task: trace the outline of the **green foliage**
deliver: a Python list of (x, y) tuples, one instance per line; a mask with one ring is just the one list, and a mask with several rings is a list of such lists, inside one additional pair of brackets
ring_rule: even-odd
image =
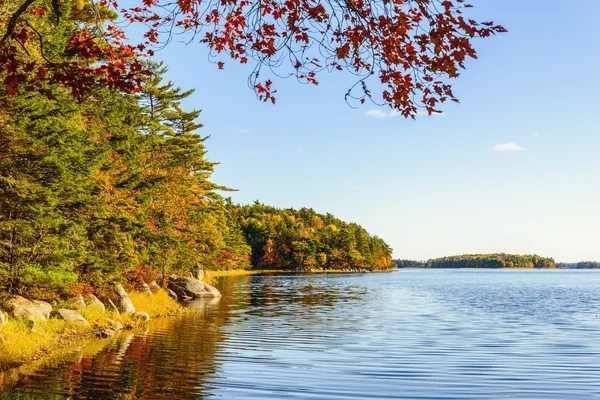
[(214, 164), (205, 158), (204, 138), (196, 132), (202, 125), (195, 122), (200, 112), (183, 110), (179, 101), (191, 94), (161, 83), (160, 73), (166, 70), (158, 65), (154, 75), (147, 81), (146, 90), (162, 102), (152, 113), (142, 94), (138, 97), (99, 88), (95, 96), (83, 103), (77, 102), (66, 92), (54, 88), (54, 100), (35, 94), (5, 97), (0, 107), (0, 289), (50, 300), (90, 286), (100, 288), (107, 282), (124, 277), (136, 282), (140, 267), (150, 267), (157, 273), (194, 271), (198, 262), (208, 268), (247, 268), (249, 264), (249, 249), (235, 220), (216, 190), (224, 188), (209, 181)]
[(426, 264), (426, 268), (556, 268), (556, 264), (552, 258), (547, 258), (536, 255), (516, 255), (500, 253), (488, 254), (464, 255), (446, 257), (428, 260)]
[[(255, 266), (300, 269), (342, 269), (383, 270), (391, 266), (390, 248), (379, 238), (370, 236), (363, 228), (311, 210), (279, 210), (259, 204), (235, 207), (217, 192), (230, 190), (209, 180), (216, 164), (206, 158), (205, 137), (200, 135), (200, 110), (186, 110), (181, 103), (194, 92), (176, 87), (172, 81), (164, 82), (165, 66), (161, 63), (149, 63), (144, 67), (153, 73), (144, 80), (141, 93), (134, 95), (99, 86), (83, 101), (76, 100), (73, 94), (58, 84), (45, 86), (44, 95), (34, 92), (8, 95), (0, 90), (0, 290), (50, 301), (92, 291), (109, 296), (112, 281), (126, 279), (134, 286), (162, 275), (194, 272), (199, 264), (210, 270), (249, 269), (251, 258)], [(70, 0), (63, 4), (65, 8), (61, 23), (66, 27), (93, 25), (100, 19), (110, 19), (115, 17), (99, 8), (93, 17), (85, 2)], [(56, 30), (44, 38), (44, 49), (57, 58), (68, 46), (68, 37)], [(36, 61), (41, 54), (27, 53), (22, 56)], [(35, 21), (41, 29), (48, 21)], [(0, 8), (0, 17), (8, 11)]]
[(229, 205), (252, 249), (252, 265), (258, 269), (283, 268), (298, 270), (340, 269), (355, 270), (387, 270), (392, 266), (391, 249), (382, 239), (371, 235), (362, 227), (354, 223), (346, 223), (329, 214), (319, 214), (311, 209), (303, 208), (299, 210), (289, 209), (282, 210), (256, 202), (252, 205), (238, 206)]
[(600, 262), (588, 261), (580, 261), (582, 262), (578, 262), (575, 266), (576, 269), (599, 269), (600, 267)]
[(410, 260), (405, 260), (399, 259), (397, 260), (393, 260), (393, 262), (396, 266), (398, 268), (421, 268), (425, 267), (426, 262), (422, 261)]

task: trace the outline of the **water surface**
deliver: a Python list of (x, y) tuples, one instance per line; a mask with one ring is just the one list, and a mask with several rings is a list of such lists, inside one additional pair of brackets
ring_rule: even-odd
[(428, 270), (403, 270), (389, 274), (278, 275), (222, 278), (219, 285), (224, 297), (218, 303), (196, 305), (202, 311), (177, 319), (155, 321), (147, 330), (124, 335), (93, 352), (79, 349), (27, 376), (14, 372), (0, 382), (0, 399), (283, 399), (468, 399), (480, 398), (577, 399), (600, 399), (600, 271)]

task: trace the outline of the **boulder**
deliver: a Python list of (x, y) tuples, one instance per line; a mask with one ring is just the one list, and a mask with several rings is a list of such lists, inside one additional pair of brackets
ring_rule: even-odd
[(115, 321), (109, 318), (106, 318), (103, 320), (109, 324), (111, 329), (118, 331), (122, 331), (124, 328), (123, 324), (121, 322), (117, 321)]
[(103, 302), (98, 299), (95, 295), (91, 294), (84, 296), (86, 307), (97, 307), (101, 309), (103, 313), (104, 312), (106, 311), (106, 308)]
[(146, 321), (150, 320), (150, 317), (148, 313), (144, 312), (137, 312), (132, 315), (133, 320), (134, 319), (137, 320)]
[(58, 309), (57, 312), (58, 316), (62, 319), (68, 321), (76, 321), (84, 324), (85, 325), (89, 325), (88, 321), (80, 314), (76, 311), (67, 309)]
[(205, 274), (202, 265), (198, 263), (196, 267), (197, 267), (197, 274), (196, 278), (199, 280), (203, 280), (205, 276)]
[(108, 299), (108, 301), (113, 310), (115, 311), (117, 315), (120, 315), (119, 309), (117, 307), (111, 299)]
[(104, 328), (96, 335), (100, 338), (109, 338), (114, 336), (119, 332), (114, 329), (110, 327), (105, 327), (107, 328)]
[(53, 307), (48, 303), (36, 300), (31, 301), (19, 296), (17, 296), (7, 302), (8, 307), (11, 314), (14, 318), (19, 319), (33, 320), (40, 319), (45, 320), (49, 318)]
[(173, 291), (171, 289), (167, 288), (168, 293), (170, 297), (176, 300), (178, 300), (178, 298), (177, 294)]
[(30, 322), (29, 326), (30, 328), (30, 332), (33, 333), (44, 334), (45, 332), (45, 330), (34, 322), (30, 320), (29, 322)]
[(153, 293), (149, 285), (145, 282), (143, 282), (142, 288), (143, 286), (143, 291), (147, 294), (151, 296), (153, 296)]
[(77, 309), (77, 310), (86, 308), (86, 304), (83, 296), (81, 295), (77, 297), (72, 299), (71, 298), (70, 304), (73, 308)]
[(117, 283), (115, 286), (115, 289), (119, 298), (120, 307), (120, 311), (122, 312), (129, 313), (134, 313), (136, 312), (135, 308), (128, 295), (121, 284)]
[(7, 320), (7, 318), (3, 311), (1, 309), (0, 311), (0, 327), (2, 327), (6, 324)]
[(202, 281), (191, 278), (171, 278), (168, 283), (168, 288), (174, 292), (179, 298), (186, 298), (184, 297), (195, 299), (202, 298), (221, 297), (221, 293), (214, 287)]

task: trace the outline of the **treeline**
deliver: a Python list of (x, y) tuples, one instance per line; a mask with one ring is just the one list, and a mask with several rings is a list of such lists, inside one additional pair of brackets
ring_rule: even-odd
[(600, 262), (592, 261), (580, 261), (582, 262), (574, 263), (558, 263), (557, 266), (559, 268), (586, 269), (600, 269)]
[(393, 260), (394, 265), (398, 268), (424, 268), (426, 263), (425, 261), (410, 260), (402, 259), (396, 259), (398, 260)]
[(485, 254), (465, 255), (453, 256), (431, 259), (426, 262), (426, 268), (557, 268), (555, 261), (551, 258), (542, 257), (537, 255), (516, 255), (499, 253), (493, 254)]
[(274, 208), (256, 202), (252, 205), (236, 207), (232, 209), (252, 251), (252, 264), (259, 268), (282, 268), (295, 270), (332, 269), (357, 270), (386, 270), (392, 267), (391, 249), (382, 239), (371, 235), (362, 227), (354, 223), (346, 223), (329, 214), (320, 214), (311, 209), (303, 208), (299, 210)]

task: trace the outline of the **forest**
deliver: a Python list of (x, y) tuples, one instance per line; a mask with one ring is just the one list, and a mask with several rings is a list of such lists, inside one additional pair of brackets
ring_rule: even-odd
[(412, 260), (404, 259), (397, 259), (392, 261), (397, 268), (424, 268), (426, 263), (425, 262), (425, 261)]
[(299, 210), (287, 209), (283, 210), (263, 205), (257, 202), (250, 206), (238, 206), (232, 210), (252, 251), (252, 265), (265, 269), (278, 268), (301, 270), (318, 270), (331, 269), (380, 271), (390, 269), (392, 265), (391, 248), (380, 238), (370, 235), (364, 228), (354, 223), (346, 223), (329, 214), (320, 214), (311, 209), (303, 208)]
[(0, 107), (0, 289), (45, 299), (55, 296), (70, 296), (101, 289), (109, 282), (126, 278), (134, 281), (139, 276), (152, 280), (163, 274), (179, 274), (192, 270), (198, 264), (208, 269), (280, 268), (303, 270), (332, 268), (378, 270), (391, 266), (391, 250), (381, 239), (372, 237), (358, 225), (345, 223), (329, 215), (320, 215), (311, 210), (280, 210), (257, 203), (251, 206), (236, 206), (218, 194), (230, 190), (209, 180), (215, 164), (205, 158), (205, 137), (200, 135), (199, 110), (184, 110), (180, 102), (193, 93), (165, 80), (166, 67), (158, 63), (148, 63), (153, 74), (145, 79), (142, 93), (126, 94), (100, 87), (86, 102), (79, 102), (60, 88), (52, 89), (53, 99), (37, 93), (29, 93), (2, 99)]
[(433, 259), (428, 260), (425, 265), (426, 268), (557, 268), (554, 259), (543, 257), (536, 255), (518, 255), (499, 253), (494, 254), (482, 254), (468, 255), (452, 256)]
[[(208, 138), (200, 133), (200, 110), (186, 109), (182, 104), (194, 91), (181, 89), (164, 77), (168, 69), (161, 63), (144, 60), (140, 91), (125, 91), (101, 82), (90, 86), (83, 99), (58, 81), (45, 82), (43, 89), (11, 91), (5, 84), (0, 90), (0, 290), (45, 300), (110, 289), (110, 282), (123, 280), (137, 283), (142, 276), (147, 282), (171, 274), (182, 274), (200, 265), (206, 269), (246, 269), (256, 267), (363, 269), (381, 269), (391, 264), (391, 250), (381, 239), (373, 238), (357, 225), (344, 223), (331, 216), (321, 216), (309, 210), (277, 210), (260, 205), (236, 206), (222, 196), (231, 189), (210, 181), (216, 163), (207, 159), (205, 142)], [(43, 35), (44, 49), (34, 47), (20, 55), (19, 62), (32, 66), (41, 60), (49, 59), (66, 67), (81, 55), (72, 54), (69, 35), (63, 33), (96, 21), (82, 5), (75, 2), (72, 9), (61, 14), (60, 29), (55, 29), (52, 23), (39, 19), (36, 30)], [(44, 74), (40, 67), (29, 74)], [(4, 80), (8, 75), (6, 69), (0, 76)], [(14, 82), (20, 87), (27, 82)]]

